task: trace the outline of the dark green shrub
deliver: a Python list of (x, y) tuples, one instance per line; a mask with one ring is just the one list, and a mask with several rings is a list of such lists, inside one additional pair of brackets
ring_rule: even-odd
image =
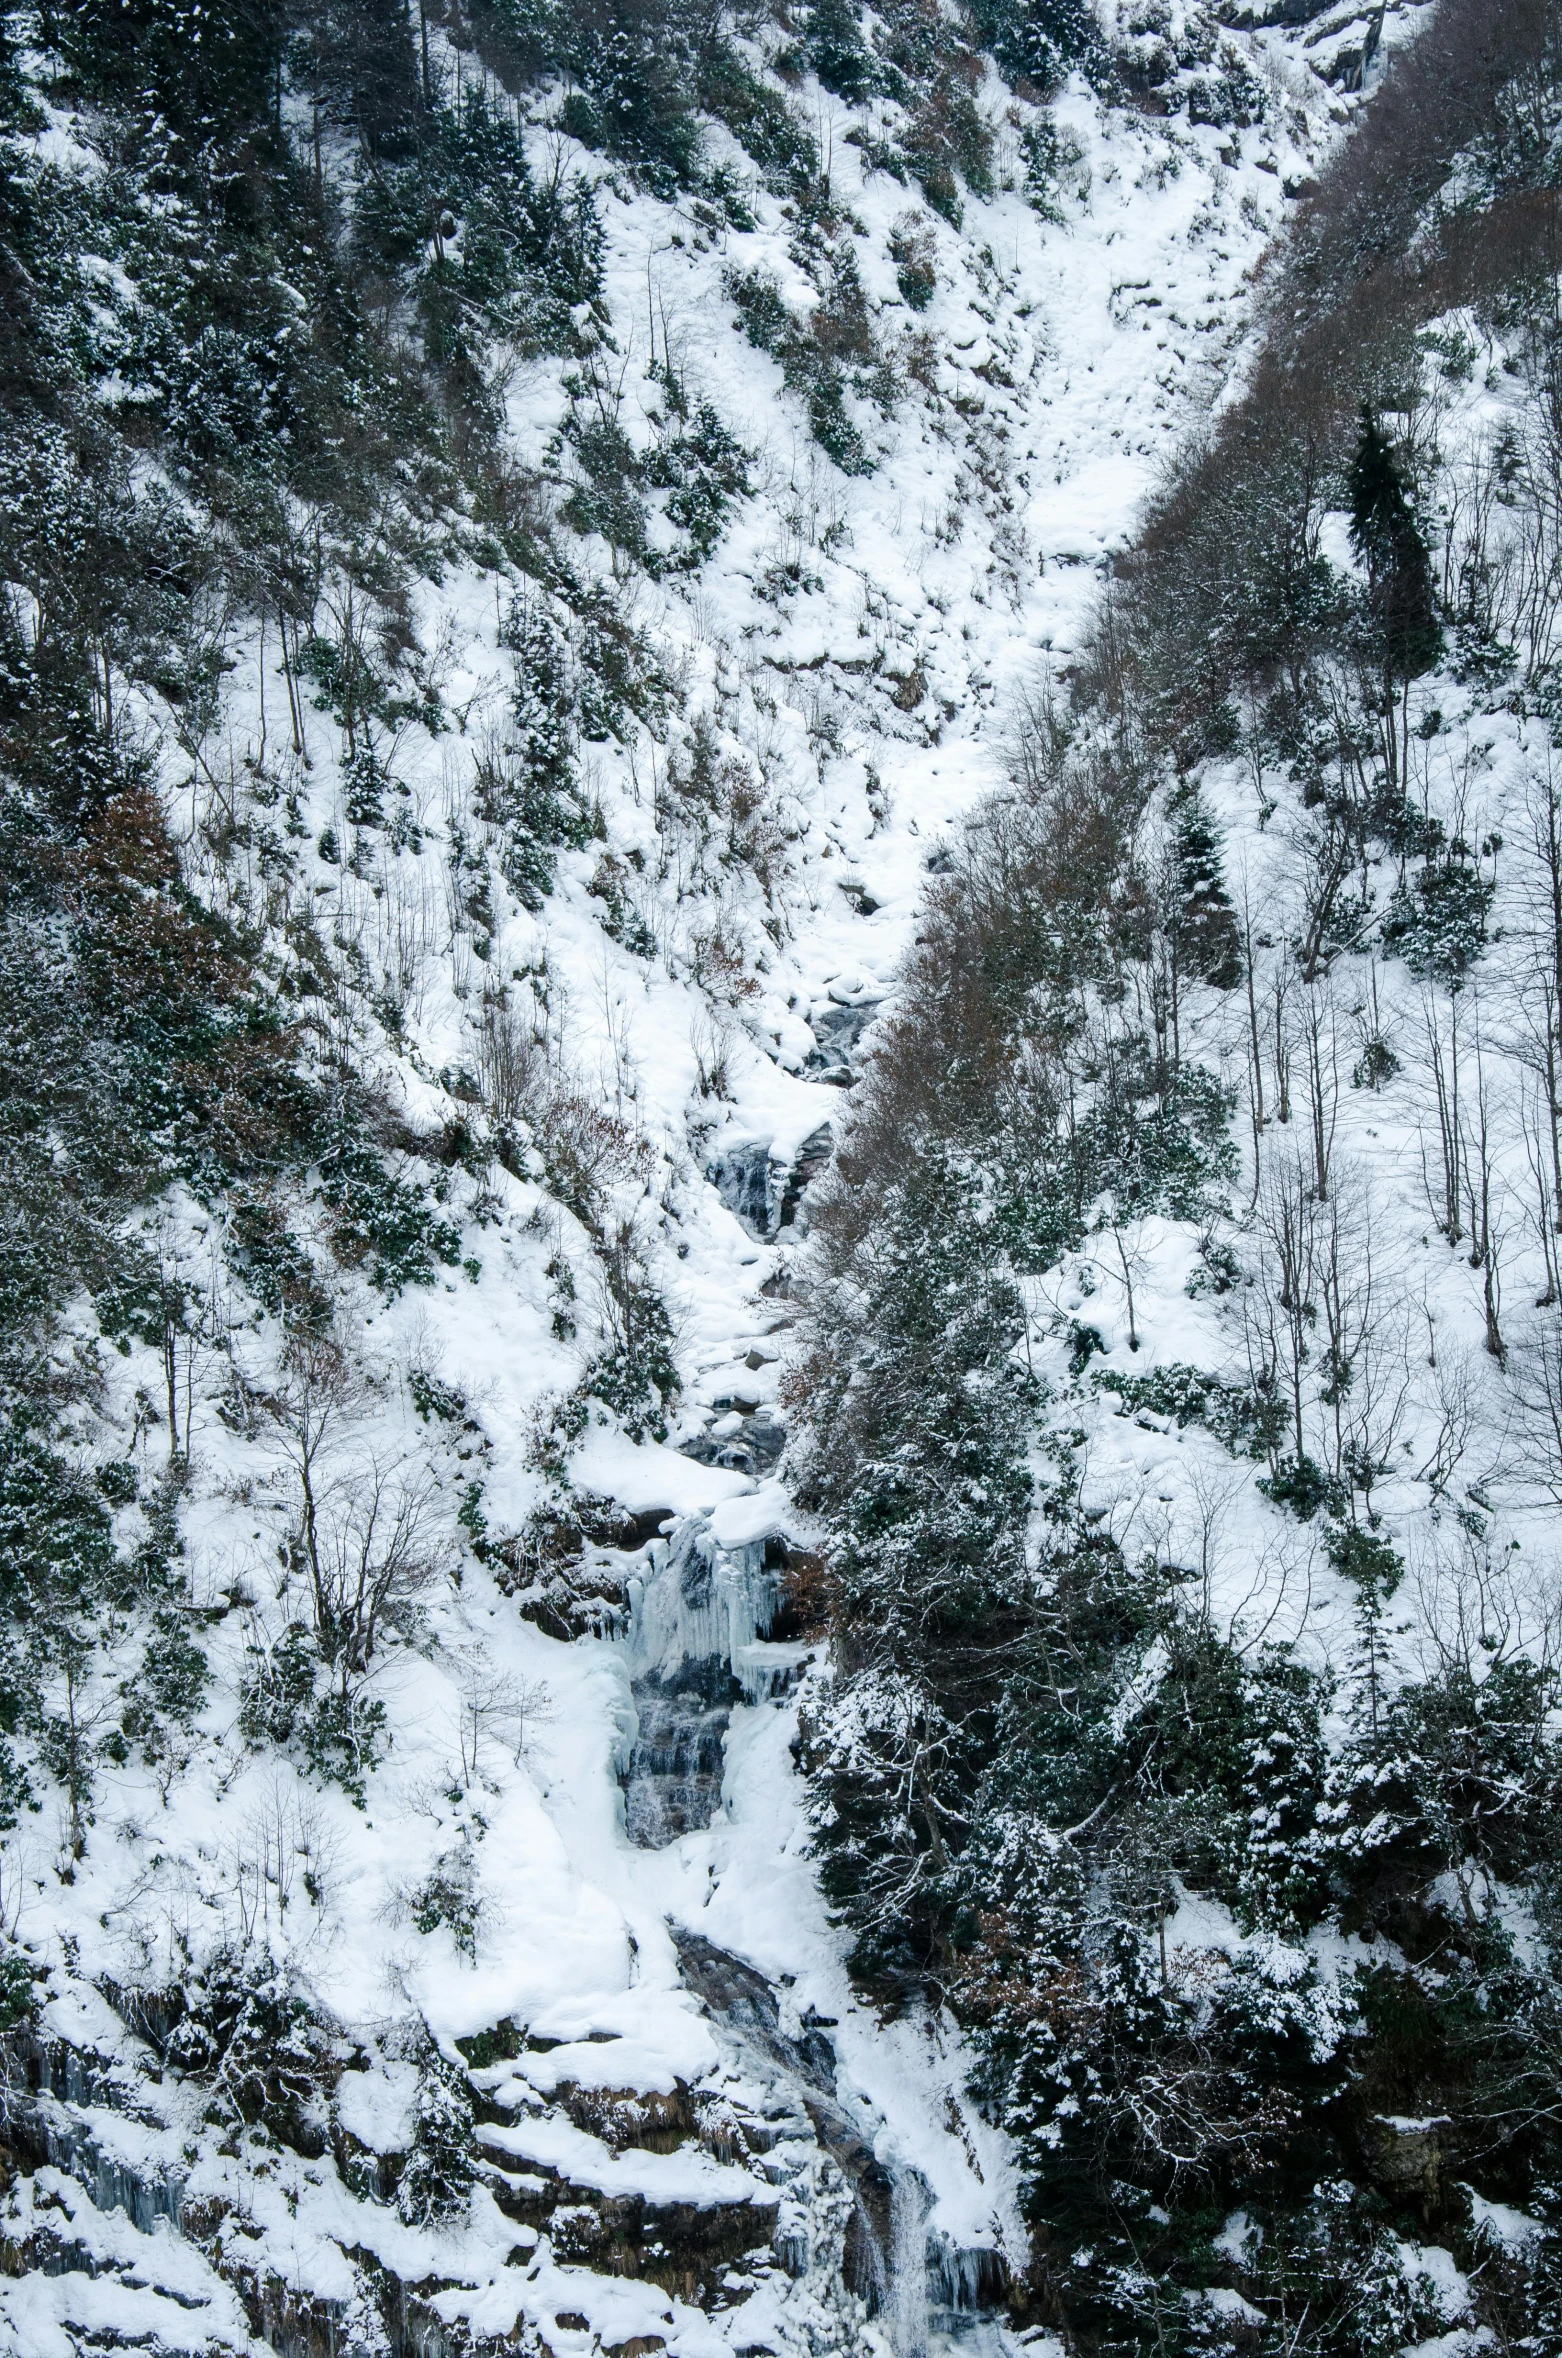
[(1414, 974), (1431, 974), (1456, 989), (1480, 956), (1487, 940), (1487, 923), (1495, 893), (1495, 882), (1456, 847), (1453, 856), (1428, 862), (1397, 888), (1383, 917), (1381, 930), (1384, 947), (1402, 956)]
[(396, 2189), (398, 2213), (408, 2225), (423, 2226), (463, 2216), (477, 2175), (473, 2105), (467, 2075), (441, 2055), (430, 2039), (422, 2050), (413, 2144)]
[(1332, 1514), (1343, 1513), (1346, 1503), (1340, 1484), (1306, 1455), (1298, 1457), (1282, 1457), (1270, 1476), (1260, 1477), (1260, 1486), (1275, 1504), (1287, 1508), (1303, 1522), (1310, 1521), (1321, 1508)]
[(824, 87), (853, 103), (867, 97), (875, 85), (874, 63), (863, 37), (858, 0), (813, 0), (808, 12), (804, 44), (805, 54)]
[(290, 1969), (263, 1946), (222, 1948), (182, 1985), (183, 2007), (164, 2047), (165, 2066), (206, 2086), (208, 2119), (227, 2128), (254, 2127), (305, 2155), (318, 2156), (324, 2149), (322, 2099), (339, 2070), (332, 2031), (321, 2020)]
[(926, 309), (938, 287), (933, 240), (926, 230), (918, 228), (914, 219), (896, 224), (890, 239), (890, 254), (896, 265), (897, 284), (903, 300), (916, 312)]
[(345, 1112), (332, 1122), (317, 1163), (319, 1196), (333, 1214), (331, 1235), (343, 1260), (367, 1263), (373, 1284), (390, 1300), (409, 1285), (433, 1283), (437, 1265), (454, 1267), (461, 1259), (460, 1230), (430, 1210), (423, 1188), (391, 1174), (381, 1154), (369, 1144)]

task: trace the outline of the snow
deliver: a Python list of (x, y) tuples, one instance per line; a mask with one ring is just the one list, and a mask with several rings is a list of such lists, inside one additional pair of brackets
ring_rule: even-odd
[(1194, 2299), (1194, 2305), (1204, 2306), (1215, 2315), (1232, 2323), (1252, 2325), (1262, 2325), (1265, 2321), (1264, 2313), (1233, 2288), (1216, 2286), (1204, 2289)]
[(762, 1704), (736, 1712), (728, 1743), (725, 1820), (706, 1837), (685, 1837), (683, 1888), (673, 1895), (679, 1920), (755, 1964), (774, 1982), (787, 1982), (788, 2009), (834, 2020), (840, 2091), (849, 2109), (856, 2100), (879, 2122), (875, 2149), (883, 2159), (915, 2162), (934, 2191), (929, 2226), (962, 2247), (990, 2244), (1016, 2258), (1025, 2248), (1012, 2167), (1003, 2138), (978, 2117), (964, 2090), (959, 2039), (946, 2021), (883, 2023), (853, 1993), (811, 1867), (801, 1796), (790, 1757), (796, 1711)]
[(154, 2234), (140, 2234), (120, 2211), (100, 2211), (74, 2179), (46, 2164), (17, 2189), (19, 2221), (63, 2233), (93, 2272), (36, 2273), (0, 2281), (0, 2342), (23, 2358), (77, 2358), (79, 2334), (133, 2333), (151, 2346), (175, 2352), (206, 2351), (216, 2340), (231, 2350), (254, 2350), (239, 2300), (190, 2245), (161, 2222)]
[(343, 2130), (374, 2152), (406, 2152), (412, 2139), (419, 2075), (410, 2063), (386, 2059), (376, 2071), (344, 2073), (337, 2092), (336, 2115)]
[[(676, 1433), (728, 1439), (745, 1420), (715, 1402), (774, 1403), (788, 1337), (782, 1279), (796, 1236), (756, 1240), (706, 1177), (723, 1151), (757, 1145), (782, 1171), (843, 1108), (842, 1091), (799, 1072), (826, 1009), (890, 1011), (933, 854), (1004, 772), (1004, 739), (1017, 692), (1075, 651), (1108, 555), (1124, 543), (1171, 439), (1209, 413), (1241, 359), (1251, 273), (1323, 126), (1292, 109), (1280, 136), (1239, 135), (1108, 114), (1077, 84), (1058, 107), (1090, 180), (1062, 223), (1042, 221), (1012, 184), (970, 204), (962, 231), (927, 215), (941, 282), (927, 313), (939, 396), (907, 386), (873, 475), (848, 482), (812, 447), (775, 363), (746, 344), (720, 280), (723, 262), (770, 269), (799, 309), (816, 301), (773, 197), (755, 192), (756, 229), (709, 255), (669, 244), (683, 210), (602, 179), (607, 303), (631, 402), (643, 406), (648, 288), (667, 349), (760, 457), (761, 486), (696, 581), (641, 584), (634, 603), (687, 697), (760, 763), (789, 837), (773, 907), (740, 884), (690, 913), (666, 881), (644, 884), (663, 956), (638, 960), (609, 936), (590, 888), (601, 847), (560, 858), (558, 890), (534, 918), (495, 881), (494, 977), (546, 969), (566, 1081), (645, 1133), (654, 1176), (622, 1181), (614, 1205), (651, 1231), (687, 1380)], [(74, 1886), (29, 1889), (23, 1931), (81, 1966), (45, 2017), (56, 2036), (124, 2056), (125, 2034), (86, 1974), (155, 1986), (188, 1939), (209, 1948), (234, 1932), (234, 1894), (273, 1821), (335, 1863), (318, 1901), (265, 1888), (266, 1924), (349, 2039), (415, 2014), (443, 2048), (505, 2021), (547, 2046), (484, 2076), (522, 2110), (483, 2132), (496, 2148), (601, 2192), (699, 2204), (760, 2201), (756, 2178), (698, 2152), (614, 2151), (546, 2105), (564, 2088), (669, 2092), (718, 2068), (718, 2039), (682, 1980), (668, 1920), (757, 1967), (783, 1994), (783, 2028), (833, 2023), (840, 2100), (883, 2161), (927, 2180), (931, 2232), (1022, 2261), (1026, 2243), (1012, 2154), (968, 2098), (961, 2038), (947, 2018), (882, 2021), (854, 1993), (815, 1875), (793, 1751), (800, 1693), (766, 1699), (780, 1672), (809, 1676), (809, 1649), (764, 1645), (774, 1591), (763, 1543), (808, 1535), (779, 1475), (758, 1480), (592, 1418), (569, 1461), (571, 1493), (665, 1522), (631, 1583), (628, 1637), (560, 1644), (520, 1619), (493, 1570), (472, 1557), (377, 1685), (397, 1740), (360, 1809), (243, 1754), (231, 1722), (246, 1644), (283, 1626), (284, 1470), (223, 1423), (212, 1369), (195, 1384), (188, 1545), (223, 1691), (172, 1805), (148, 1770), (126, 1768)], [(477, 1479), (491, 1528), (515, 1532), (552, 1492), (527, 1439), (539, 1414), (578, 1381), (593, 1337), (590, 1239), (537, 1178), (496, 1170), (483, 1226), (466, 1210), (462, 1249), (481, 1267), (386, 1305), (362, 1291), (358, 1342), (373, 1376), (358, 1435), (389, 1462), (428, 1469), (447, 1509)], [(654, 2331), (687, 2358), (709, 2358), (750, 2334), (638, 2284), (511, 2253), (530, 2235), (481, 2202), (454, 2250), (349, 2195), (327, 2163), (262, 2178), (205, 2147), (188, 2191), (242, 2199), (288, 2280), (345, 2300), (358, 2247), (420, 2280), (448, 2268), (436, 2311), (497, 2336), (540, 2316), (560, 2353), (589, 2345), (555, 2320), (578, 2311), (603, 2344)], [(0, 2282), (0, 2338), (33, 2358), (72, 2350), (71, 2334), (116, 2329), (172, 2350), (251, 2346), (234, 2298), (188, 2242), (98, 2211), (72, 2179), (39, 2170), (26, 2201), (55, 2200), (76, 2240), (119, 2273)], [(321, 922), (349, 933), (442, 907), (440, 815), (507, 689), (492, 579), (455, 569), (425, 592), (424, 635), (456, 649), (446, 700), (469, 713), (466, 735), (404, 741), (396, 757), (430, 846), (383, 862), (372, 884), (320, 865), (312, 880)], [(751, 1698), (733, 1709), (717, 1818), (654, 1854), (628, 1845), (618, 1778), (634, 1728), (631, 1675), (724, 1657)], [(1109, 1245), (1075, 1255), (1034, 1306), (1038, 1362), (1058, 1308), (1099, 1325), (1114, 1374), (1220, 1356), (1221, 1315), (1185, 1292), (1198, 1241), (1186, 1224), (1146, 1221), (1135, 1241), (1137, 1354)], [(1234, 1627), (1326, 1645), (1343, 1607), (1245, 1473), (1232, 1476), (1209, 1554), (1214, 1606)], [(1106, 1390), (1092, 1412), (1090, 1482), (1188, 1545), (1222, 1456), (1204, 1434), (1145, 1428)], [(408, 1011), (416, 1054), (382, 1058), (394, 1095), (427, 1128), (450, 1109), (435, 1074), (471, 1059), (482, 980), (458, 925), (448, 951), (421, 957)], [(806, 94), (886, 337), (899, 325), (886, 240), (909, 195), (844, 142), (849, 110), (814, 87)], [(655, 855), (649, 784), (669, 751), (639, 731), (632, 747), (586, 749), (611, 851)], [(472, 1774), (462, 1765), (463, 1715), (476, 1671), (546, 1685), (552, 1712), (517, 1756), (495, 1739)], [(403, 2150), (412, 2129), (414, 2067), (377, 2049), (372, 2068), (342, 2073), (337, 2119), (372, 2150)], [(475, 1957), (408, 1924), (407, 1892), (456, 1842), (468, 1843), (482, 1901)], [(104, 2154), (149, 2173), (182, 2161), (187, 2122), (167, 2093), (144, 2125), (101, 2107), (73, 2108)], [(506, 413), (518, 455), (539, 467), (566, 405), (560, 362), (516, 367)], [(462, 1391), (474, 1429), (463, 1438), (418, 1422), (391, 1377), (414, 1363)], [(1225, 1913), (1184, 1893), (1166, 1927), (1168, 1952), (1237, 1954), (1244, 1941)], [(744, 993), (726, 1000), (699, 981), (689, 941), (714, 916), (744, 941)], [(308, 833), (342, 821), (327, 723), (309, 714)], [(230, 685), (234, 746), (259, 740), (258, 644)], [(196, 1206), (170, 1204), (168, 1239), (193, 1270), (211, 1253)], [(1387, 1092), (1378, 1165), (1412, 1166), (1413, 1134)], [(551, 1262), (579, 1281), (579, 1337), (557, 1332)], [(927, 683), (908, 714), (847, 662)], [(125, 1360), (112, 1418), (160, 1375), (144, 1350)], [(263, 1374), (278, 1337), (257, 1311), (235, 1347)], [(96, 168), (61, 121), (39, 143), (64, 170)], [(697, 1096), (702, 1039), (723, 1050), (726, 1096)], [(818, 586), (776, 590), (770, 569), (784, 546)], [(711, 1572), (711, 1601), (691, 1608), (680, 1584), (697, 1560)], [(1285, 74), (1284, 42), (1254, 38)], [(1314, 1951), (1269, 1963), (1302, 1974)]]
[(521, 2158), (567, 2174), (571, 2182), (612, 2194), (641, 2194), (661, 2203), (687, 2202), (702, 2207), (721, 2202), (751, 2202), (760, 2198), (754, 2180), (746, 2171), (725, 2167), (694, 2151), (663, 2155), (634, 2148), (615, 2156), (603, 2142), (555, 2118), (493, 2127), (486, 2133), (490, 2143)]
[(1505, 2251), (1521, 2255), (1530, 2250), (1545, 2232), (1540, 2223), (1514, 2207), (1487, 2199), (1473, 2189), (1468, 2189), (1471, 2215), (1477, 2234), (1492, 2241)]
[(789, 1500), (784, 1483), (777, 1477), (756, 1484), (745, 1494), (731, 1496), (716, 1507), (709, 1517), (709, 1531), (718, 1546), (729, 1553), (755, 1545), (770, 1537), (796, 1530), (803, 1519)]
[(670, 1516), (691, 1516), (742, 1497), (752, 1487), (745, 1477), (722, 1467), (700, 1465), (676, 1449), (655, 1443), (634, 1443), (614, 1428), (598, 1424), (589, 1431), (573, 1461), (577, 1488), (614, 1500), (634, 1515), (664, 1509)]
[(1407, 2278), (1425, 2286), (1450, 2322), (1468, 2312), (1470, 2287), (1450, 2252), (1439, 2246), (1401, 2242), (1399, 2246), (1400, 2263)]
[(1244, 2212), (1236, 2211), (1227, 2218), (1218, 2234), (1211, 2239), (1213, 2249), (1223, 2254), (1238, 2265), (1244, 2264), (1249, 2255), (1249, 2246), (1256, 2236), (1261, 2236), (1261, 2230), (1257, 2230)]

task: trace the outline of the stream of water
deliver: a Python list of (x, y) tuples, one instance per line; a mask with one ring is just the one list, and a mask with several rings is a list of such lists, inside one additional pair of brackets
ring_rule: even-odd
[[(756, 1969), (698, 1935), (671, 1924), (685, 1985), (700, 1999), (725, 2050), (743, 2078), (762, 2087), (834, 2166), (844, 2193), (837, 2230), (813, 2230), (817, 2247), (786, 2252), (788, 2270), (855, 2297), (886, 2333), (897, 2358), (922, 2358), (953, 2341), (1013, 2351), (998, 2314), (1007, 2281), (1002, 2257), (991, 2248), (960, 2249), (929, 2224), (934, 2203), (927, 2181), (914, 2167), (881, 2158), (873, 2140), (879, 2124), (848, 2113), (837, 2093), (837, 2058), (827, 2024), (786, 2027), (781, 1996)], [(638, 1727), (623, 1773), (627, 1831), (640, 1848), (657, 1848), (709, 1823), (721, 1799), (727, 1727), (735, 1704), (777, 1692), (796, 1669), (789, 1649), (764, 1643), (780, 1598), (762, 1547), (722, 1551), (699, 1522), (690, 1521), (652, 1556), (651, 1572), (633, 1596), (628, 1648)]]

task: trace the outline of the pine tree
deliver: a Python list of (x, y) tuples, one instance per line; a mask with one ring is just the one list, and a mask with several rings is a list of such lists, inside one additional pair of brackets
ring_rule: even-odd
[(1182, 974), (1196, 976), (1222, 990), (1234, 988), (1242, 976), (1240, 936), (1223, 875), (1219, 831), (1198, 788), (1191, 782), (1176, 795), (1172, 805), (1172, 910), (1168, 928)]
[(562, 845), (578, 846), (590, 838), (590, 822), (578, 792), (576, 728), (580, 683), (564, 633), (542, 601), (524, 596), (514, 602), (507, 625), (506, 642), (516, 657), (512, 705), (515, 728), (515, 748), (510, 758), (490, 760), (480, 768), (478, 781), (486, 818), (508, 830), (501, 864), (507, 881), (528, 909), (538, 909), (553, 886), (555, 849)]
[(1347, 474), (1352, 545), (1368, 573), (1367, 605), (1379, 639), (1383, 665), (1392, 679), (1403, 682), (1421, 675), (1435, 663), (1443, 645), (1429, 553), (1412, 508), (1399, 462), (1375, 415), (1364, 406), (1357, 446)]
[(463, 2213), (475, 2178), (473, 2114), (470, 2089), (465, 2077), (428, 2041), (421, 2058), (413, 2144), (398, 2187), (398, 2210), (406, 2224), (422, 2226)]

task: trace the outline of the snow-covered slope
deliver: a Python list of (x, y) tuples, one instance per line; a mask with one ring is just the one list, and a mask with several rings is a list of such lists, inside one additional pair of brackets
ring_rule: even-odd
[[(657, 577), (588, 535), (576, 547), (661, 684), (642, 718), (579, 749), (597, 828), (533, 911), (507, 886), (474, 778), (509, 709), (515, 583), (472, 568), (424, 585), (417, 626), (450, 727), (403, 719), (389, 761), (407, 825), (342, 859), (353, 834), (338, 728), (307, 707), (291, 752), (274, 647), (253, 638), (227, 681), (220, 747), (259, 809), (292, 802), (303, 864), (282, 888), (189, 828), (193, 878), (219, 907), (262, 912), (277, 943), (329, 940), (338, 994), (320, 1013), (422, 1135), (494, 1116), (510, 1055), (534, 1141), (506, 1159), (428, 1166), (462, 1247), (429, 1288), (342, 1281), (343, 1362), (301, 1369), (274, 1320), (225, 1270), (210, 1208), (173, 1199), (147, 1236), (205, 1307), (172, 1380), (190, 1469), (181, 1529), (215, 1683), (184, 1748), (105, 1771), (81, 1856), (65, 1809), (26, 1820), (7, 1853), (7, 1920), (51, 1969), (26, 2106), (50, 2158), (9, 2183), (0, 2343), (30, 2355), (98, 2348), (683, 2353), (925, 2345), (929, 2332), (975, 2330), (1024, 2244), (1004, 2143), (970, 2104), (951, 2024), (880, 2020), (853, 1993), (814, 1875), (790, 1743), (811, 1630), (796, 1600), (809, 1538), (778, 1474), (790, 1259), (858, 1057), (957, 822), (998, 783), (1025, 693), (1067, 665), (1109, 552), (1123, 543), (1167, 445), (1216, 407), (1240, 362), (1255, 267), (1346, 108), (1309, 59), (1313, 32), (1233, 34), (1265, 98), (1246, 129), (1106, 107), (1077, 80), (1051, 110), (1058, 136), (1044, 201), (1023, 136), (1037, 114), (991, 76), (976, 98), (995, 135), (995, 190), (951, 225), (868, 157), (862, 116), (808, 82), (797, 101), (829, 163), (829, 222), (805, 224), (730, 150), (751, 225), (600, 175), (605, 288), (578, 361), (522, 360), (505, 373), (506, 422), (533, 499), (557, 509), (581, 471), (567, 420), (596, 409), (643, 452), (679, 403), (708, 403), (748, 453), (749, 487), (699, 570)], [(384, 1751), (356, 1797), (274, 1749), (246, 1749), (240, 1697), (283, 1647), (304, 1570), (290, 1546), (304, 1454), (328, 1524), (350, 1554), (371, 1497), (416, 1561), (419, 1625), (372, 1681)], [(806, 318), (848, 252), (885, 401), (852, 400), (863, 472), (832, 462), (738, 297), (761, 273)], [(669, 1308), (681, 1394), (638, 1419), (570, 1401), (615, 1330), (602, 1253), (642, 1265)], [(144, 1345), (118, 1357), (92, 1438), (155, 1471), (164, 1367)], [(479, 2177), (457, 2218), (386, 2202), (401, 2156), (463, 2150), (474, 2105)], [(247, 2024), (213, 2084), (175, 2068), (200, 2059), (200, 2007), (170, 2016), (167, 1993), (204, 1972), (210, 2006)], [(626, 1834), (624, 1779), (659, 1779), (660, 1845)], [(560, 1141), (592, 1164), (593, 1231), (560, 1195)], [(274, 1969), (223, 1994), (213, 1961), (259, 1948)], [(70, 168), (70, 125), (44, 132)]]

